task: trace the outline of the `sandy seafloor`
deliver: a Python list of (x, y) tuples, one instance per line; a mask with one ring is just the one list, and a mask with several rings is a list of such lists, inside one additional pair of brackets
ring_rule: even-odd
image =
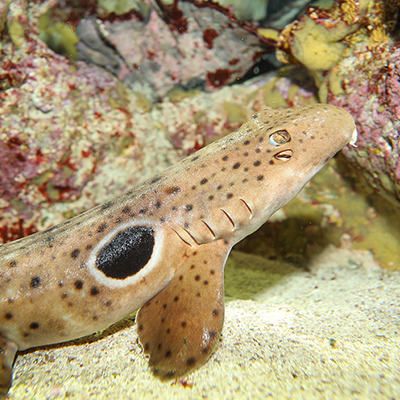
[[(303, 270), (278, 261), (266, 261), (261, 257), (233, 251), (226, 268), (226, 291), (229, 295), (227, 299), (225, 324), (220, 344), (207, 364), (181, 381), (164, 384), (152, 376), (137, 340), (136, 328), (131, 317), (95, 337), (65, 344), (27, 351), (18, 356), (14, 368), (14, 382), (8, 399), (263, 399), (400, 399), (400, 272), (381, 269), (368, 251), (341, 249), (329, 245)], [(235, 285), (247, 282), (252, 300), (235, 300)], [(266, 275), (274, 277), (270, 283), (254, 278), (252, 266), (260, 264)]]

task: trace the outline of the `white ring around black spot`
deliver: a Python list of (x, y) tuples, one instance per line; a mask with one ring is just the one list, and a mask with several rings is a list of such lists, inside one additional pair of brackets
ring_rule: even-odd
[[(161, 255), (164, 243), (163, 238), (163, 230), (157, 227), (154, 227), (151, 221), (139, 219), (131, 221), (123, 225), (119, 226), (113, 231), (106, 235), (94, 248), (88, 258), (87, 266), (89, 271), (99, 283), (109, 287), (124, 287), (135, 284), (148, 274), (151, 270), (157, 266), (161, 259)], [(100, 270), (96, 264), (98, 256), (120, 233), (125, 232), (134, 227), (148, 227), (153, 229), (154, 245), (151, 256), (148, 261), (136, 274), (129, 276), (124, 279), (107, 276), (104, 272)]]

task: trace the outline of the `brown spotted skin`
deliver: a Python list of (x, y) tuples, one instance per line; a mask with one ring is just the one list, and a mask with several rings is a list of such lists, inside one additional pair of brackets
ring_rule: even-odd
[[(223, 315), (223, 268), (231, 247), (265, 222), (271, 214), (294, 197), (314, 174), (351, 139), (355, 127), (352, 117), (340, 108), (322, 104), (291, 109), (263, 111), (249, 119), (237, 131), (215, 142), (151, 179), (109, 202), (43, 232), (0, 246), (0, 342), (0, 360), (6, 367), (0, 374), (0, 390), (7, 391), (7, 376), (16, 350), (70, 340), (89, 334), (106, 327), (134, 311), (159, 294), (168, 304), (165, 310), (156, 308), (154, 298), (147, 311), (140, 312), (144, 332), (139, 331), (141, 342), (151, 357), (153, 371), (177, 377), (202, 364), (212, 351), (221, 331)], [(166, 320), (171, 333), (169, 341), (161, 344), (171, 348), (170, 356), (157, 350), (160, 335), (164, 336), (161, 318)], [(199, 338), (195, 336), (194, 321), (204, 321), (204, 332), (216, 332), (207, 344), (199, 344)], [(204, 301), (215, 304), (219, 318), (214, 316)], [(194, 279), (198, 275), (209, 283), (202, 285)], [(172, 301), (177, 296), (184, 296), (186, 303)], [(183, 317), (188, 329), (182, 329)], [(183, 338), (187, 342), (180, 348)], [(195, 264), (196, 273), (190, 269)]]

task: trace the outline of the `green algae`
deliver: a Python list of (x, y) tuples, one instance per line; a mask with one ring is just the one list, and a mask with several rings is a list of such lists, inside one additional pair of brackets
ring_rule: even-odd
[(247, 118), (247, 113), (246, 109), (240, 104), (226, 101), (223, 104), (224, 111), (226, 112), (228, 119), (229, 123), (243, 123)]
[(40, 16), (38, 25), (39, 31), (39, 38), (49, 46), (53, 51), (66, 57), (73, 61), (77, 61), (79, 59), (75, 45), (79, 40), (79, 39), (74, 30), (65, 22), (59, 21), (54, 23), (52, 19), (52, 12), (47, 13)]
[(187, 98), (193, 98), (197, 96), (201, 93), (202, 93), (201, 89), (197, 88), (191, 89), (186, 89), (182, 87), (178, 86), (176, 86), (167, 92), (166, 97), (173, 103), (178, 103)]
[(284, 262), (273, 260), (269, 260), (258, 255), (250, 254), (234, 250), (228, 259), (225, 269), (225, 297), (227, 301), (234, 300), (245, 300), (254, 299), (260, 293), (274, 286), (289, 274), (295, 272), (296, 268), (289, 264)]

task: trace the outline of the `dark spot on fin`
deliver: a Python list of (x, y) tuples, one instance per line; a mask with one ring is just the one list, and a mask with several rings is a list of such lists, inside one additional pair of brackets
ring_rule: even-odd
[[(155, 375), (164, 380), (175, 379), (203, 365), (211, 355), (219, 339), (223, 324), (224, 315), (223, 280), (223, 270), (227, 256), (231, 250), (221, 241), (216, 241), (202, 246), (180, 265), (169, 285), (139, 310), (136, 320), (139, 327), (138, 332), (140, 341), (146, 354), (150, 355), (149, 365)], [(208, 284), (204, 286), (203, 279), (195, 280), (198, 275), (207, 278)], [(193, 296), (198, 292), (201, 296)]]
[(17, 345), (13, 342), (9, 341), (0, 335), (0, 398), (5, 399), (12, 382), (12, 367), (15, 356), (18, 349)]
[(108, 277), (116, 279), (124, 279), (137, 273), (146, 265), (152, 255), (154, 244), (154, 232), (151, 227), (143, 226), (137, 226), (125, 230), (118, 233), (99, 253), (96, 260), (96, 267)]

